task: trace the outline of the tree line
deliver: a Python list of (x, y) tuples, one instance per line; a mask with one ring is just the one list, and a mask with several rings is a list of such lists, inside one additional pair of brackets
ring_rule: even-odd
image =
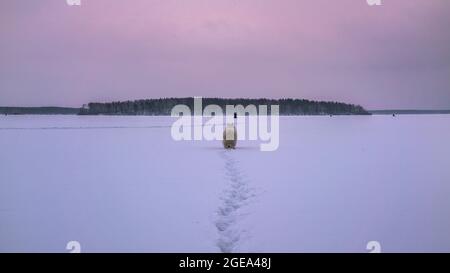
[[(225, 105), (241, 105), (246, 106), (252, 104), (257, 106), (262, 105), (267, 105), (270, 110), (270, 105), (280, 105), (280, 115), (370, 115), (362, 106), (337, 102), (315, 101), (300, 99), (245, 99), (203, 98), (203, 108), (207, 105), (214, 104), (220, 106), (225, 113)], [(171, 98), (149, 99), (130, 101), (122, 101), (102, 103), (93, 102), (86, 105), (81, 108), (79, 114), (86, 115), (170, 115), (173, 107), (180, 104), (187, 105), (190, 109), (194, 109), (194, 98)]]

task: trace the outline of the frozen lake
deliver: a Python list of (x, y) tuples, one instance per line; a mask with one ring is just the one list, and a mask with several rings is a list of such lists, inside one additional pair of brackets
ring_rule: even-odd
[(395, 118), (387, 116), (282, 117), (280, 121), (280, 148), (275, 152), (260, 152), (258, 142), (239, 142), (236, 150), (224, 152), (220, 142), (174, 142), (170, 136), (171, 117), (14, 116), (0, 117), (0, 251), (66, 252), (67, 241), (79, 241), (83, 252), (318, 252), (368, 252), (365, 247), (369, 241), (379, 241), (383, 252), (450, 252), (450, 115), (403, 115)]

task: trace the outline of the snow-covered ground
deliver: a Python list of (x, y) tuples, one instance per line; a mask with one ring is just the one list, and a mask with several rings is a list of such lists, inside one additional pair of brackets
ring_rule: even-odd
[(236, 150), (224, 152), (220, 142), (174, 142), (170, 136), (171, 117), (14, 116), (0, 117), (0, 251), (66, 252), (67, 241), (79, 241), (83, 252), (136, 252), (368, 252), (365, 247), (369, 241), (379, 241), (384, 252), (450, 251), (450, 115), (388, 116), (282, 117), (280, 123), (280, 146), (277, 152), (260, 152), (258, 142), (239, 142)]

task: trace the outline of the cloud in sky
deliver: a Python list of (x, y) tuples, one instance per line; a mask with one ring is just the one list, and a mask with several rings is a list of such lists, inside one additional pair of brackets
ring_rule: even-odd
[(288, 97), (344, 101), (358, 103), (368, 108), (450, 108), (450, 0), (384, 0), (382, 7), (369, 7), (365, 0), (209, 0), (84, 0), (81, 7), (68, 7), (63, 0), (6, 0), (0, 2), (0, 105), (66, 105), (77, 106), (90, 101), (104, 101), (175, 96), (271, 97)]

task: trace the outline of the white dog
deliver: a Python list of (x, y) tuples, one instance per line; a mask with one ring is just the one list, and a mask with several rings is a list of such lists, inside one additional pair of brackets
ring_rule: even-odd
[(223, 144), (225, 149), (235, 149), (237, 142), (237, 132), (236, 127), (232, 124), (228, 124), (224, 130), (223, 135)]

